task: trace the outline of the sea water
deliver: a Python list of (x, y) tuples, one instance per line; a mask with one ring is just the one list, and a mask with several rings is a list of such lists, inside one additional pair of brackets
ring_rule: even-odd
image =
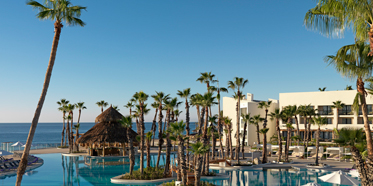
[[(25, 143), (27, 139), (31, 124), (32, 123), (0, 123), (0, 144), (6, 142), (12, 142), (14, 143), (18, 141)], [(61, 142), (63, 123), (39, 123), (36, 130), (33, 141), (33, 144), (55, 143), (59, 143)], [(80, 126), (79, 133), (84, 133), (94, 126), (96, 123), (81, 123)], [(151, 130), (152, 122), (145, 122), (145, 133)], [(191, 131), (195, 129), (195, 123), (191, 121), (190, 126)], [(156, 128), (155, 139), (159, 138), (158, 137), (158, 123), (156, 123)], [(134, 123), (132, 128), (136, 133), (136, 124)]]

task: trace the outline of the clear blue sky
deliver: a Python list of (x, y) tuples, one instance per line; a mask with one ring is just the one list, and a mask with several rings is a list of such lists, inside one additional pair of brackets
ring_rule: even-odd
[[(65, 98), (74, 103), (84, 101), (88, 109), (83, 111), (81, 121), (90, 122), (100, 113), (100, 108), (95, 103), (100, 100), (104, 100), (114, 105), (119, 105), (122, 113), (127, 114), (128, 110), (123, 107), (135, 92), (142, 90), (150, 95), (159, 90), (176, 97), (176, 91), (190, 87), (193, 93), (205, 93), (206, 86), (195, 81), (201, 72), (212, 71), (219, 79), (222, 86), (226, 86), (226, 82), (236, 76), (248, 79), (250, 83), (245, 87), (244, 92), (254, 93), (254, 98), (264, 100), (271, 98), (278, 99), (279, 93), (290, 92), (317, 91), (319, 87), (327, 87), (327, 90), (343, 90), (347, 84), (355, 86), (355, 83), (342, 78), (332, 67), (328, 67), (323, 61), (324, 56), (335, 53), (340, 47), (353, 42), (353, 34), (347, 31), (343, 39), (333, 39), (324, 37), (317, 32), (309, 31), (303, 26), (303, 19), (307, 10), (315, 6), (315, 1), (309, 0), (259, 1), (191, 0), (185, 1), (163, 0), (128, 0), (96, 1), (71, 0), (74, 5), (88, 6), (80, 18), (86, 22), (86, 27), (70, 27), (65, 25), (62, 32), (50, 85), (39, 122), (60, 122), (63, 116), (57, 109), (56, 101)], [(0, 8), (2, 15), (0, 34), (0, 60), (2, 72), (0, 74), (0, 96), (2, 100), (0, 106), (0, 123), (9, 122), (31, 122), (41, 91), (49, 58), (53, 36), (53, 22), (48, 20), (40, 21), (35, 16), (37, 12), (20, 0), (2, 1)], [(155, 112), (151, 112), (145, 119), (151, 121)], [(192, 121), (196, 118), (195, 109), (191, 109)], [(232, 96), (232, 92), (222, 96)], [(148, 102), (153, 102), (151, 97)]]

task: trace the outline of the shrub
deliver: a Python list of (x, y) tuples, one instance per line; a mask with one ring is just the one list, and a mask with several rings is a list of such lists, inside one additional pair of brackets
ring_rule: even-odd
[(151, 167), (146, 167), (144, 170), (142, 177), (140, 171), (140, 170), (133, 171), (132, 177), (129, 173), (127, 173), (124, 175), (123, 175), (121, 179), (139, 180), (149, 180), (165, 178), (166, 177), (163, 177), (164, 168), (162, 167), (157, 168)]

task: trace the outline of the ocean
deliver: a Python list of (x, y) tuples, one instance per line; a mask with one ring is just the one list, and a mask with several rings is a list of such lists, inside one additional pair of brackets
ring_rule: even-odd
[[(14, 143), (18, 141), (25, 143), (27, 139), (31, 123), (0, 123), (0, 144), (6, 142), (12, 142)], [(61, 138), (62, 129), (63, 123), (39, 123), (37, 127), (33, 141), (33, 144), (56, 143), (61, 143)], [(80, 126), (79, 133), (84, 133), (94, 126), (94, 123), (81, 123)], [(145, 122), (145, 133), (151, 130), (152, 122)], [(191, 121), (190, 125), (191, 131), (195, 129), (195, 123)], [(157, 130), (155, 136), (156, 140), (158, 137), (158, 123), (157, 125)], [(136, 133), (136, 124), (134, 123), (132, 128)]]

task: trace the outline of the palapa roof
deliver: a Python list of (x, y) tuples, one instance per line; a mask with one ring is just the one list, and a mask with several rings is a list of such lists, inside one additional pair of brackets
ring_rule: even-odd
[[(100, 122), (95, 125), (77, 140), (77, 143), (89, 143), (89, 144), (106, 142), (107, 143), (113, 143), (117, 142), (121, 143), (124, 142), (128, 142), (127, 132), (127, 128), (125, 128), (117, 121), (122, 119), (122, 115), (116, 110), (110, 106), (110, 107), (98, 116), (95, 121)], [(131, 129), (128, 129), (133, 140), (136, 142), (136, 137), (138, 134)]]

